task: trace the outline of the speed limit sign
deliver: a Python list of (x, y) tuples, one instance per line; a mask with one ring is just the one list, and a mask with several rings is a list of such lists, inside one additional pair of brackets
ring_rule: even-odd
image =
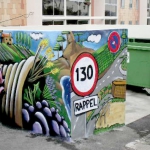
[(96, 86), (98, 78), (98, 66), (96, 61), (93, 55), (89, 53), (81, 53), (77, 58), (73, 64), (71, 71), (71, 79), (72, 87), (75, 93), (80, 96), (87, 96), (91, 94), (94, 90)]

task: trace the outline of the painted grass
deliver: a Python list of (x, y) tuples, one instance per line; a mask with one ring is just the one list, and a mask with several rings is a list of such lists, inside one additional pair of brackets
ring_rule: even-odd
[(114, 103), (119, 102), (125, 102), (125, 99), (119, 98), (115, 98), (110, 102)]
[(14, 50), (10, 48), (7, 44), (3, 43), (0, 45), (14, 57), (14, 62), (20, 62), (22, 60)]
[(114, 129), (114, 128), (118, 128), (124, 126), (126, 124), (122, 124), (116, 123), (118, 124), (115, 124), (109, 127), (97, 129), (94, 130), (94, 134), (99, 134), (100, 133), (107, 132)]

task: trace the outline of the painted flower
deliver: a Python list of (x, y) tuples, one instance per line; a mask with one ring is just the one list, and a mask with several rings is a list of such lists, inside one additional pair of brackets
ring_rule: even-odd
[(59, 72), (59, 69), (57, 68), (55, 68), (50, 72), (54, 75)]
[(43, 49), (48, 46), (49, 42), (48, 39), (44, 39), (40, 41), (42, 42), (39, 43), (40, 48), (41, 46), (42, 48)]
[(54, 53), (49, 53), (51, 54), (47, 55), (47, 59), (50, 60), (55, 56)]
[(48, 49), (47, 47), (46, 53), (47, 55), (52, 52), (52, 48), (50, 46)]
[(48, 61), (46, 65), (46, 68), (50, 68), (54, 66), (54, 65), (55, 64), (50, 61)]

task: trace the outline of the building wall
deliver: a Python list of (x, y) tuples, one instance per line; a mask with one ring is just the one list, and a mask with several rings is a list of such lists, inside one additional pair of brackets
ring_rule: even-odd
[(139, 23), (140, 9), (140, 4), (138, 9), (137, 10), (136, 5), (136, 0), (133, 0), (132, 7), (133, 8), (129, 8), (129, 1), (131, 0), (125, 0), (125, 7), (123, 8), (121, 8), (121, 0), (119, 0), (118, 3), (118, 24), (120, 24), (122, 20), (123, 22), (124, 20), (124, 24), (129, 24), (129, 21), (132, 21), (132, 25), (133, 23), (135, 26), (137, 20)]
[[(26, 16), (21, 16), (26, 14), (26, 0), (1, 0), (0, 3), (0, 26), (23, 26), (27, 25), (27, 21)], [(17, 19), (12, 19), (15, 18)]]
[(27, 18), (27, 25), (30, 25), (28, 26), (33, 25), (42, 25), (42, 0), (32, 0), (32, 2), (31, 4), (31, 0), (26, 0), (27, 4), (27, 12), (28, 14), (31, 13), (30, 17)]
[(139, 18), (140, 16), (139, 24), (142, 25), (147, 25), (147, 0), (141, 0), (140, 3), (140, 15)]

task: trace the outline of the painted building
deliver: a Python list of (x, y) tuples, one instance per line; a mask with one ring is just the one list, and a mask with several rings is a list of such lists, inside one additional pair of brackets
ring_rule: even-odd
[(4, 0), (0, 2), (0, 26), (13, 26), (36, 25), (58, 25), (81, 24), (128, 24), (133, 25), (138, 24), (143, 25), (150, 24), (150, 0), (89, 0), (87, 3), (83, 0), (32, 0), (32, 5), (30, 0), (14, 0), (10, 2), (10, 0)]

